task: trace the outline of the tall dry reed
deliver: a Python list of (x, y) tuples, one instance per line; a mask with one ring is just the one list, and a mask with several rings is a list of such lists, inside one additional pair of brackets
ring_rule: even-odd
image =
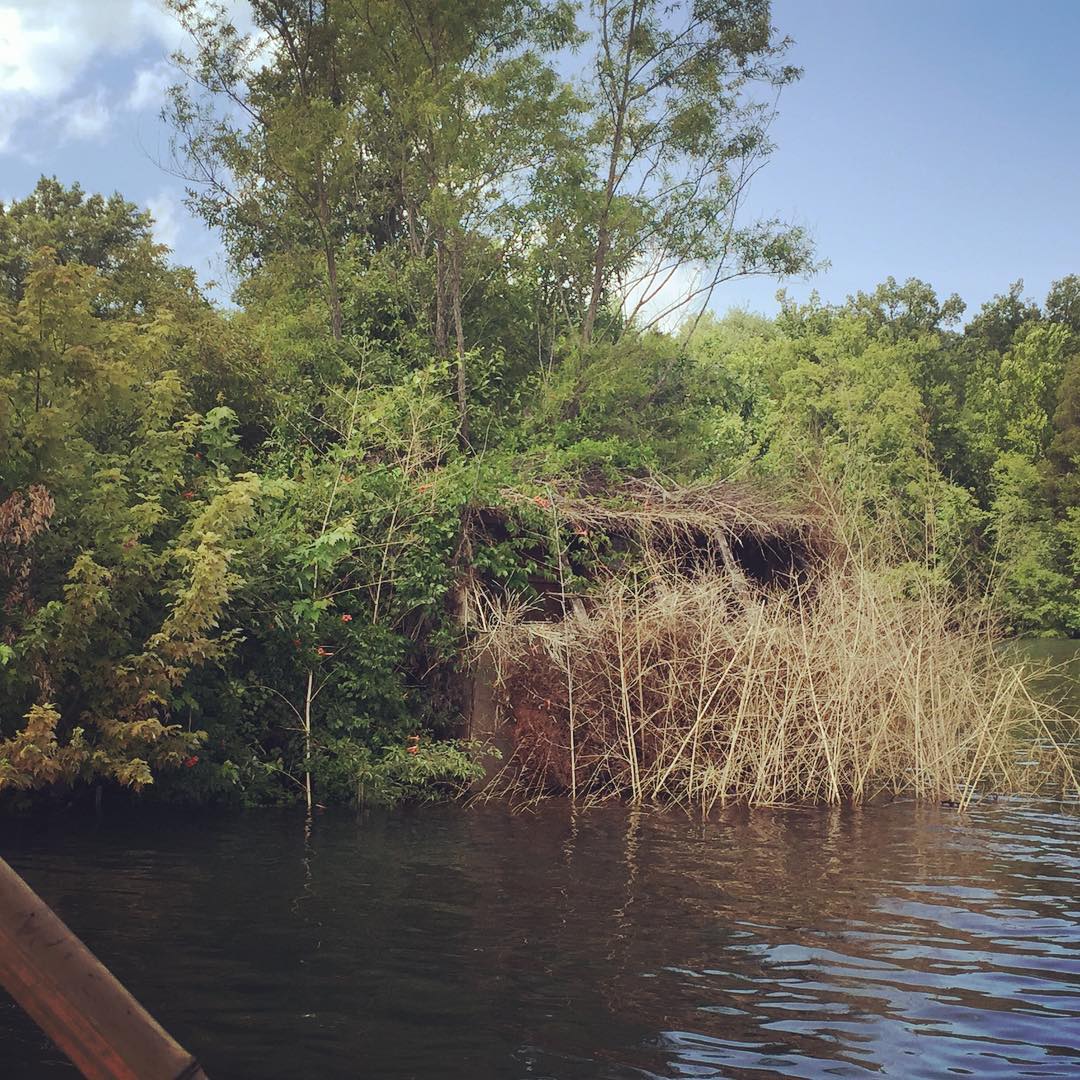
[(615, 796), (707, 808), (726, 803), (861, 802), (886, 793), (967, 802), (980, 792), (1028, 790), (1052, 778), (1075, 789), (1077, 779), (1047, 728), (1054, 711), (1032, 692), (1033, 674), (999, 649), (987, 613), (931, 585), (918, 586), (849, 549), (788, 588), (757, 589), (722, 564), (689, 577), (661, 559), (646, 560), (649, 570), (610, 576), (557, 622), (534, 620), (526, 606), (482, 601), (477, 648), (493, 659), (508, 709), (516, 750), (503, 773), (503, 788), (533, 792), (571, 789), (592, 800)]

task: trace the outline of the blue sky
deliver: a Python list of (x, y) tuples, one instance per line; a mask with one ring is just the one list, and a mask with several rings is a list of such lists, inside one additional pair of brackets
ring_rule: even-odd
[[(1075, 47), (1080, 35), (1080, 4), (1072, 0), (1036, 0), (1027, 6), (990, 0), (903, 0), (777, 0), (773, 22), (797, 41), (792, 57), (806, 70), (802, 80), (784, 94), (773, 130), (779, 150), (755, 187), (754, 201), (763, 213), (771, 208), (806, 223), (832, 266), (811, 285), (790, 287), (799, 296), (815, 287), (829, 301), (872, 286), (887, 276), (924, 278), (945, 294), (956, 291), (974, 308), (1022, 277), (1029, 293), (1041, 299), (1052, 280), (1080, 269), (1080, 83)], [(728, 289), (751, 307), (765, 308), (775, 290), (771, 283), (754, 282)]]
[[(1075, 74), (1075, 46), (1080, 37), (1080, 1), (1040, 0), (1025, 6), (993, 0), (774, 0), (774, 23), (796, 40), (792, 58), (806, 70), (802, 81), (785, 91), (773, 130), (778, 152), (757, 180), (750, 202), (752, 213), (785, 215), (808, 226), (830, 268), (811, 281), (787, 284), (800, 298), (813, 289), (832, 302), (891, 276), (928, 279), (941, 293), (959, 292), (973, 309), (1021, 277), (1030, 295), (1042, 299), (1051, 280), (1080, 270), (1080, 75)], [(214, 237), (185, 214), (182, 183), (158, 166), (168, 161), (168, 136), (156, 117), (170, 72), (165, 57), (182, 39), (157, 0), (0, 0), (0, 199), (24, 195), (43, 171), (92, 190), (119, 191), (156, 212), (161, 238), (201, 274), (229, 285)], [(729, 282), (713, 304), (775, 311), (774, 281)]]

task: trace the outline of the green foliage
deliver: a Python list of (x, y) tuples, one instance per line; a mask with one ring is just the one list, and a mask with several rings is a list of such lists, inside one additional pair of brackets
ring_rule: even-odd
[(720, 388), (715, 397), (718, 456), (725, 471), (827, 480), (871, 521), (901, 536), (911, 554), (912, 569), (924, 565), (942, 579), (990, 594), (1016, 633), (1065, 633), (1080, 629), (1075, 563), (1076, 383), (1078, 340), (1067, 319), (1073, 285), (1058, 282), (1047, 302), (1047, 317), (1016, 288), (989, 304), (961, 333), (953, 329), (964, 307), (956, 297), (940, 302), (930, 287), (916, 280), (899, 285), (891, 279), (871, 293), (860, 293), (840, 308), (785, 303), (775, 326), (748, 326), (745, 315), (702, 324), (691, 338), (691, 351), (702, 372), (695, 385)]
[(137, 307), (149, 304), (162, 289), (184, 280), (185, 274), (168, 268), (161, 258), (164, 249), (153, 242), (150, 215), (119, 196), (86, 195), (77, 184), (67, 189), (54, 178), (42, 177), (29, 197), (0, 206), (0, 295), (16, 303), (24, 298), (36, 253), (45, 248), (53, 251), (61, 264), (75, 263), (98, 270), (109, 278), (113, 286), (110, 295), (97, 297), (99, 314), (131, 314)]
[(1047, 485), (1049, 498), (1057, 507), (1066, 508), (1080, 506), (1080, 352), (1075, 352), (1067, 363), (1057, 394), (1056, 406), (1053, 415), (1053, 434), (1047, 450)]
[(345, 738), (328, 740), (315, 762), (315, 775), (319, 788), (326, 798), (343, 803), (352, 801), (360, 805), (428, 801), (459, 795), (484, 775), (483, 756), (492, 752), (476, 743), (464, 743), (446, 740), (431, 742), (416, 737), (373, 750), (370, 745)]
[(993, 583), (999, 608), (1017, 632), (1028, 634), (1060, 634), (1077, 625), (1079, 612), (1076, 606), (1075, 582), (1069, 571), (1061, 533), (1045, 500), (1040, 497), (1040, 471), (1038, 465), (1022, 453), (1009, 449), (995, 461), (992, 486), (994, 493), (991, 516), (998, 579)]
[(585, 475), (599, 470), (610, 477), (621, 471), (640, 472), (658, 468), (686, 478), (707, 469), (711, 459), (707, 428), (714, 414), (710, 409), (710, 387), (701, 387), (688, 350), (678, 340), (655, 332), (643, 335), (627, 335), (616, 343), (596, 342), (549, 376), (542, 384), (527, 413), (524, 428), (530, 443), (549, 447), (549, 471)]
[[(593, 4), (583, 18), (566, 2), (252, 2), (255, 35), (240, 35), (221, 4), (169, 0), (195, 42), (169, 106), (180, 158), (192, 164), (190, 203), (222, 236), (239, 279), (236, 311), (217, 311), (153, 240), (149, 216), (117, 194), (105, 199), (43, 178), (28, 198), (0, 207), (0, 791), (23, 793), (105, 782), (190, 801), (396, 800), (454, 793), (475, 777), (477, 748), (459, 745), (464, 584), (475, 580), (525, 596), (547, 580), (574, 590), (611, 551), (602, 537), (560, 532), (544, 495), (555, 480), (591, 492), (654, 471), (680, 480), (779, 477), (795, 489), (838, 488), (868, 523), (902, 537), (911, 561), (897, 572), (992, 595), (1017, 633), (1080, 633), (1080, 278), (1058, 281), (1041, 307), (1017, 283), (960, 327), (965, 305), (918, 280), (889, 280), (838, 305), (782, 299), (779, 316), (692, 314), (676, 332), (653, 302), (673, 274), (699, 304), (726, 278), (750, 272), (785, 277), (814, 267), (803, 231), (775, 219), (748, 225), (736, 216), (747, 179), (774, 150), (767, 135), (776, 92), (798, 80), (766, 0)], [(572, 48), (585, 75), (573, 82), (559, 75)], [(473, 529), (488, 513), (500, 527)]]
[[(760, 0), (701, 0), (665, 3), (654, 0), (632, 0), (617, 4), (598, 2), (588, 5), (593, 30), (585, 43), (582, 132), (570, 147), (561, 186), (548, 177), (546, 187), (575, 217), (568, 244), (557, 234), (552, 244), (564, 283), (575, 254), (586, 258), (570, 279), (579, 282), (579, 298), (563, 296), (567, 308), (576, 298), (583, 341), (588, 344), (598, 326), (615, 338), (626, 325), (650, 327), (689, 304), (702, 309), (720, 282), (744, 274), (798, 275), (812, 268), (811, 247), (803, 230), (772, 219), (743, 224), (736, 213), (748, 179), (773, 152), (767, 131), (779, 90), (799, 78), (800, 70), (783, 61), (791, 40), (776, 35), (769, 4)], [(694, 271), (690, 295), (657, 312), (657, 286), (679, 270)], [(601, 305), (618, 315), (605, 320)], [(588, 238), (583, 252), (577, 229)]]
[[(3, 594), (5, 663), (0, 684), (1, 789), (63, 785), (100, 777), (138, 789), (152, 782), (155, 770), (174, 768), (191, 755), (202, 734), (169, 721), (174, 700), (193, 671), (222, 660), (235, 640), (219, 626), (236, 584), (233, 543), (252, 511), (261, 483), (254, 475), (233, 475), (220, 453), (236, 447), (235, 413), (213, 411), (205, 418), (192, 409), (192, 395), (174, 365), (190, 366), (192, 337), (202, 334), (210, 310), (201, 305), (191, 326), (178, 326), (173, 311), (191, 305), (185, 282), (164, 291), (171, 274), (139, 228), (108, 232), (114, 243), (136, 248), (160, 271), (159, 303), (133, 311), (111, 302), (127, 285), (131, 252), (111, 249), (99, 267), (61, 261), (50, 247), (19, 255), (26, 269), (18, 301), (9, 301), (0, 326), (0, 384), (4, 406), (0, 468), (0, 588)], [(76, 190), (63, 199), (45, 182), (38, 189), (56, 196), (38, 223), (25, 204), (18, 204), (20, 233), (35, 242), (43, 232), (59, 230), (54, 203), (90, 214), (91, 225), (75, 214), (100, 256), (105, 244), (90, 228), (106, 210), (123, 219), (128, 203), (87, 200)], [(215, 382), (217, 374), (195, 366), (192, 374)]]

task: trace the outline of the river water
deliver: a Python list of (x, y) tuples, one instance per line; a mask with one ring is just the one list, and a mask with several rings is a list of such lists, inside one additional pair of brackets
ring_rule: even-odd
[[(1080, 1077), (1080, 806), (997, 802), (965, 812), (908, 802), (870, 808), (723, 812), (703, 824), (676, 812), (634, 812), (618, 806), (574, 814), (566, 803), (553, 802), (517, 815), (503, 805), (430, 807), (390, 813), (324, 814), (310, 829), (293, 813), (259, 812), (230, 817), (155, 816), (85, 824), (1, 826), (0, 850), (180, 1041), (199, 1054), (212, 1078), (502, 1078), (783, 1077)], [(0, 1000), (0, 1077), (73, 1077), (72, 1071), (7, 998)]]

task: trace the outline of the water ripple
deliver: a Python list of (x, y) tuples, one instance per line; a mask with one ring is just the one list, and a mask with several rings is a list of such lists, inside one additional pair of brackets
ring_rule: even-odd
[[(496, 807), (321, 818), (309, 838), (295, 816), (263, 814), (227, 819), (148, 818), (83, 829), (7, 828), (0, 849), (181, 1040), (197, 1050), (217, 1077), (677, 1078), (854, 1077), (1064, 1077), (1080, 1075), (1080, 836), (1077, 807), (1002, 802), (966, 813), (904, 804), (863, 810), (732, 811), (702, 823), (677, 814), (603, 809), (576, 816), (562, 803), (519, 816)], [(4, 1078), (74, 1075), (9, 1003), (0, 1002)]]

